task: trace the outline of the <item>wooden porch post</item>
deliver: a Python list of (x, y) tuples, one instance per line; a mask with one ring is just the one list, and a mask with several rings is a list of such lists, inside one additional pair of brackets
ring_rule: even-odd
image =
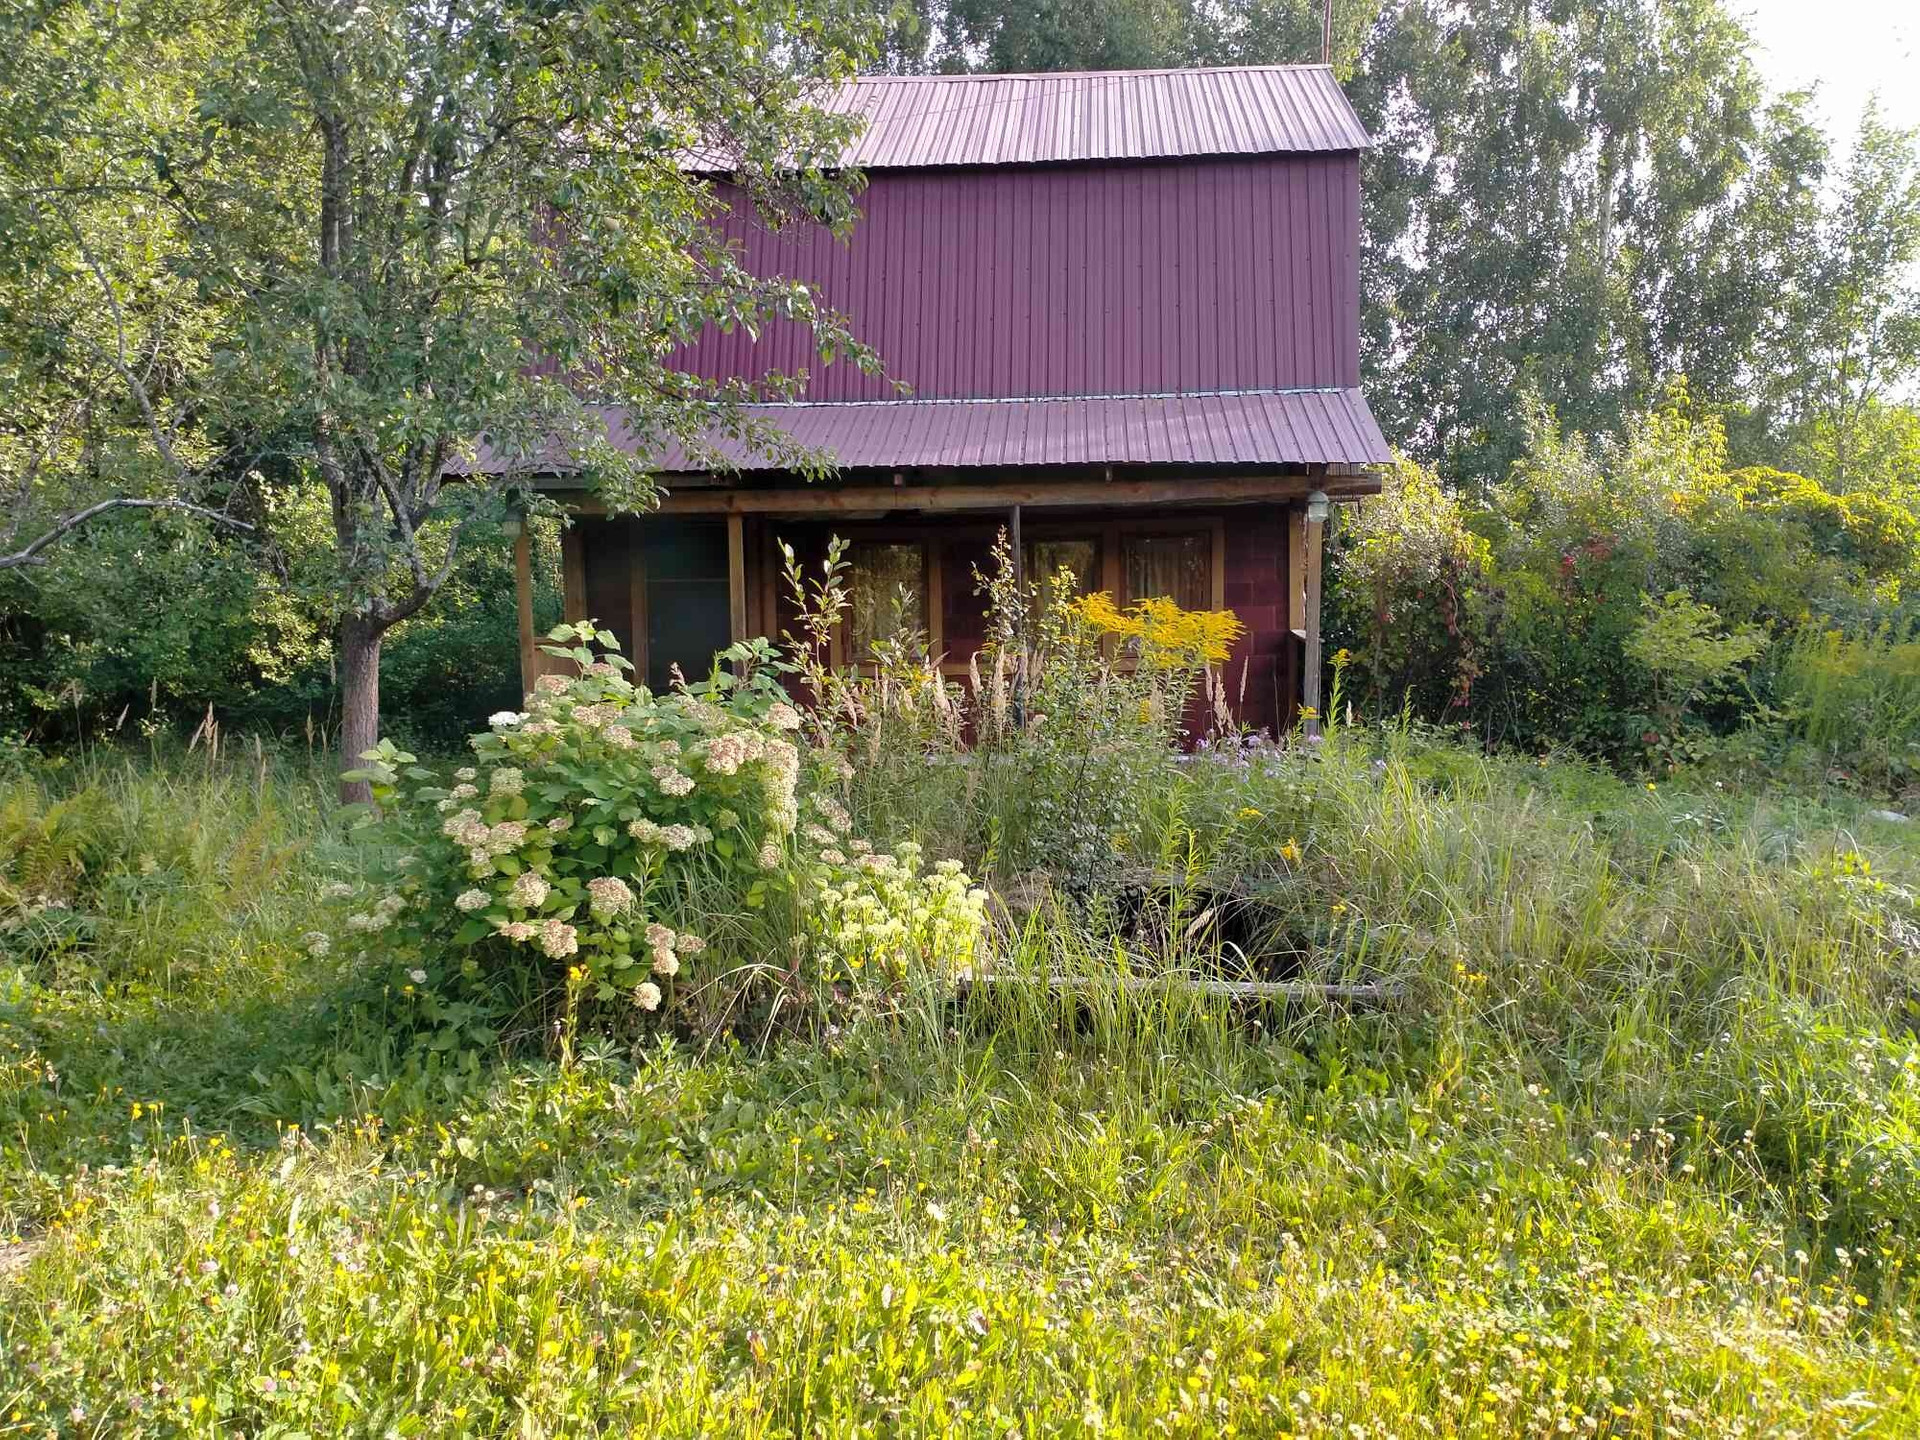
[(1305, 728), (1308, 740), (1317, 740), (1321, 733), (1321, 685), (1322, 675), (1321, 606), (1323, 534), (1328, 508), (1328, 497), (1322, 491), (1314, 491), (1308, 496), (1306, 505), (1304, 622), (1305, 638), (1302, 684), (1302, 703), (1305, 710)]
[(737, 643), (748, 638), (748, 614), (745, 560), (744, 525), (742, 514), (731, 513), (726, 517), (730, 619), (730, 640)]
[(580, 522), (578, 519), (562, 531), (563, 618), (569, 622), (577, 622), (587, 618), (586, 575), (584, 540)]
[(534, 628), (533, 593), (530, 536), (523, 518), (514, 540), (514, 554), (520, 667), (523, 693), (531, 693), (537, 676), (537, 653)]

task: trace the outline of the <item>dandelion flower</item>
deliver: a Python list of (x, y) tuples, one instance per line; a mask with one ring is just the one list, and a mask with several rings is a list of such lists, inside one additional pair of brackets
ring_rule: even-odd
[(634, 995), (635, 1002), (641, 1010), (651, 1012), (657, 1010), (661, 1002), (662, 992), (658, 986), (649, 981), (641, 983), (635, 990)]
[(464, 912), (469, 912), (486, 907), (491, 901), (492, 897), (487, 891), (476, 888), (472, 888), (461, 893), (454, 901), (456, 908)]

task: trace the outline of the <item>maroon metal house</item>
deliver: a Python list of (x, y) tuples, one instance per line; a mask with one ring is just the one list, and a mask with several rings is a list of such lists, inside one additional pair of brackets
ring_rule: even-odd
[[(869, 122), (847, 158), (869, 178), (849, 241), (812, 227), (771, 231), (737, 209), (723, 223), (752, 271), (806, 281), (881, 355), (886, 379), (844, 365), (817, 367), (798, 401), (758, 408), (799, 441), (836, 457), (836, 478), (811, 482), (741, 453), (737, 473), (695, 473), (676, 455), (661, 456), (663, 506), (639, 520), (582, 515), (562, 544), (568, 618), (593, 615), (617, 634), (644, 680), (662, 687), (672, 664), (698, 675), (729, 640), (782, 630), (777, 541), (817, 554), (831, 533), (849, 540), (854, 606), (842, 658), (863, 656), (890, 598), (907, 592), (919, 613), (902, 616), (959, 673), (985, 629), (974, 577), (1001, 526), (1016, 535), (1027, 575), (1071, 569), (1084, 589), (1106, 589), (1121, 603), (1166, 594), (1188, 608), (1231, 608), (1247, 628), (1224, 677), (1247, 725), (1278, 729), (1317, 695), (1318, 572), (1324, 502), (1375, 492), (1390, 453), (1359, 389), (1359, 153), (1369, 139), (1325, 66), (1170, 71), (860, 79), (839, 97)], [(807, 366), (809, 336), (794, 328), (706, 335), (681, 360), (688, 371), (718, 379)], [(537, 662), (524, 583), (522, 655), (530, 679)]]

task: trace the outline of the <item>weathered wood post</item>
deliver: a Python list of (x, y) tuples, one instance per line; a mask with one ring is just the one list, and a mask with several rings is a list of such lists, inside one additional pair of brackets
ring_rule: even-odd
[(503, 526), (513, 538), (520, 666), (523, 694), (532, 691), (537, 674), (537, 654), (534, 624), (531, 542), (525, 518), (515, 515)]
[(1328, 498), (1324, 491), (1315, 490), (1308, 495), (1306, 504), (1304, 625), (1305, 635), (1302, 693), (1306, 733), (1309, 740), (1317, 740), (1321, 733), (1322, 679), (1321, 600), (1324, 526), (1329, 512)]

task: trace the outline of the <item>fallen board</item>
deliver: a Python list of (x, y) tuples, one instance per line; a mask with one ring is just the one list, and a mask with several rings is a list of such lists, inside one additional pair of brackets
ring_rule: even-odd
[[(1089, 977), (1052, 974), (1043, 978), (1047, 989), (1062, 993), (1094, 992), (1115, 988), (1134, 993), (1174, 990), (1233, 1000), (1272, 1003), (1320, 1002), (1379, 1005), (1398, 998), (1405, 990), (1399, 981), (1328, 983), (1301, 981), (1240, 981), (1199, 977), (1122, 975), (1110, 977)], [(958, 976), (955, 987), (962, 997), (974, 989), (1029, 987), (1041, 982), (1038, 976), (988, 974)]]

